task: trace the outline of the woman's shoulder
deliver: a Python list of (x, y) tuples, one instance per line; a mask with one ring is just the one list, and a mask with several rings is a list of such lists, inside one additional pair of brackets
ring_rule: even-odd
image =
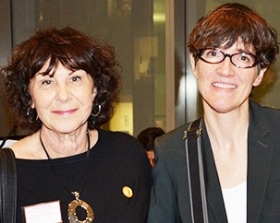
[[(19, 140), (7, 139), (4, 143), (2, 147), (0, 148), (4, 147), (2, 148), (10, 147)], [(4, 142), (0, 140), (0, 144)]]
[(103, 130), (99, 130), (99, 137), (97, 145), (105, 152), (117, 155), (121, 155), (125, 154), (129, 156), (146, 156), (144, 149), (138, 140), (133, 136), (123, 132), (113, 131)]
[(112, 131), (100, 129), (99, 132), (99, 134), (100, 138), (112, 143), (137, 143), (138, 145), (138, 142), (136, 138), (128, 133), (124, 132), (116, 131)]
[(187, 131), (188, 125), (189, 123), (182, 125), (164, 134), (157, 138), (160, 143), (168, 144), (172, 143), (171, 144), (182, 141), (182, 142), (185, 140), (183, 140), (186, 129)]
[(15, 155), (16, 158), (23, 159), (40, 159), (41, 153), (37, 152), (38, 150), (35, 148), (40, 148), (40, 146), (38, 144), (38, 140), (36, 140), (36, 132), (35, 134), (28, 136), (25, 137), (19, 140), (14, 142), (10, 147), (13, 151)]
[(254, 120), (261, 120), (265, 118), (270, 124), (274, 125), (280, 125), (280, 109), (271, 106), (261, 105), (255, 102), (252, 102), (251, 100), (250, 108), (251, 106), (250, 112), (251, 110), (251, 115)]
[(128, 164), (132, 166), (138, 166), (143, 168), (143, 165), (150, 167), (150, 164), (144, 151), (144, 149), (138, 140), (133, 136), (123, 132), (118, 132), (103, 130), (99, 130), (99, 137), (97, 145), (99, 153), (101, 153), (107, 159), (112, 160), (118, 163)]

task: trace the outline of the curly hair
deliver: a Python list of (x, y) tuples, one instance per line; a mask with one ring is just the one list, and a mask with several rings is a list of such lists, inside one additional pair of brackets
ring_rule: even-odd
[(210, 47), (216, 48), (221, 46), (223, 43), (225, 48), (229, 48), (236, 42), (238, 38), (241, 38), (245, 46), (253, 44), (255, 51), (259, 69), (266, 68), (276, 60), (279, 49), (277, 39), (277, 34), (276, 30), (268, 25), (265, 19), (253, 10), (246, 6), (238, 3), (228, 3), (220, 6), (207, 13), (207, 14), (198, 21), (189, 36), (188, 46), (196, 61), (198, 60), (198, 56), (201, 50)]
[(27, 130), (36, 131), (40, 129), (42, 125), (40, 119), (36, 118), (37, 114), (35, 109), (31, 109), (31, 96), (29, 93), (29, 85), (31, 80), (42, 67), (49, 58), (51, 60), (48, 68), (46, 74), (56, 67), (56, 64), (60, 62), (64, 66), (73, 71), (81, 69), (87, 72), (92, 78), (97, 91), (92, 108), (92, 113), (96, 115), (96, 108), (101, 106), (101, 110), (98, 116), (90, 115), (88, 119), (88, 129), (94, 129), (98, 128), (103, 124), (109, 121), (113, 114), (114, 110), (114, 104), (118, 101), (121, 88), (121, 78), (120, 74), (121, 68), (117, 61), (114, 48), (98, 40), (70, 27), (66, 27), (62, 29), (51, 28), (44, 30), (38, 30), (32, 37), (18, 45), (14, 48), (7, 66), (1, 68), (1, 73), (4, 77), (5, 91), (8, 101), (11, 106), (11, 112), (13, 116), (17, 121), (19, 126)]

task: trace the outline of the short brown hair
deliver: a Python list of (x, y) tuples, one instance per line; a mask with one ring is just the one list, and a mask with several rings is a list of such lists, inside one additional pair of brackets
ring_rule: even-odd
[(189, 36), (188, 46), (190, 51), (196, 60), (198, 59), (198, 55), (201, 50), (208, 47), (218, 48), (223, 44), (225, 44), (225, 49), (231, 47), (237, 40), (240, 36), (246, 47), (247, 44), (252, 44), (254, 47), (258, 63), (260, 69), (267, 67), (275, 61), (279, 50), (277, 40), (277, 34), (276, 30), (268, 25), (265, 19), (252, 9), (244, 5), (237, 3), (228, 3), (220, 6), (207, 13), (207, 14), (198, 21)]

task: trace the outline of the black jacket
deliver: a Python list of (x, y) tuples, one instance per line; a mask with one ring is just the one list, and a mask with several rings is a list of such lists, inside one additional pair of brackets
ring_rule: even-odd
[[(250, 121), (248, 133), (248, 166), (247, 189), (247, 223), (253, 223), (261, 222), (264, 223), (276, 223), (280, 222), (280, 111), (264, 107), (250, 101)], [(156, 144), (156, 165), (153, 170), (154, 185), (152, 191), (148, 223), (191, 223), (191, 215), (189, 201), (185, 146), (183, 138), (184, 132), (187, 128), (186, 124), (157, 139)], [(223, 199), (209, 139), (204, 123), (203, 122), (202, 139), (202, 148), (204, 155), (206, 188), (209, 220), (210, 223), (226, 223), (227, 219)]]

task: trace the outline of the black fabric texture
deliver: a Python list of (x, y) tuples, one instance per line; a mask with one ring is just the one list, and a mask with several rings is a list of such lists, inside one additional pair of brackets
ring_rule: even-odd
[[(144, 222), (148, 211), (150, 188), (152, 183), (151, 176), (151, 168), (148, 159), (141, 146), (135, 138), (123, 133), (115, 133), (102, 130), (98, 130), (99, 134), (99, 138), (95, 146), (90, 150), (88, 179), (84, 190), (79, 197), (89, 204), (92, 208), (95, 214), (94, 223), (137, 223)], [(17, 211), (18, 223), (22, 223), (22, 207), (25, 206), (60, 200), (62, 217), (64, 223), (68, 222), (67, 215), (68, 204), (75, 198), (61, 184), (54, 173), (48, 160), (29, 160), (17, 159), (18, 177), (18, 204)], [(86, 153), (70, 157), (55, 159), (52, 160), (53, 165), (67, 187), (70, 191), (79, 191), (83, 185), (85, 169)], [(122, 194), (122, 189), (125, 185), (129, 187), (133, 190), (133, 195), (130, 199)]]

